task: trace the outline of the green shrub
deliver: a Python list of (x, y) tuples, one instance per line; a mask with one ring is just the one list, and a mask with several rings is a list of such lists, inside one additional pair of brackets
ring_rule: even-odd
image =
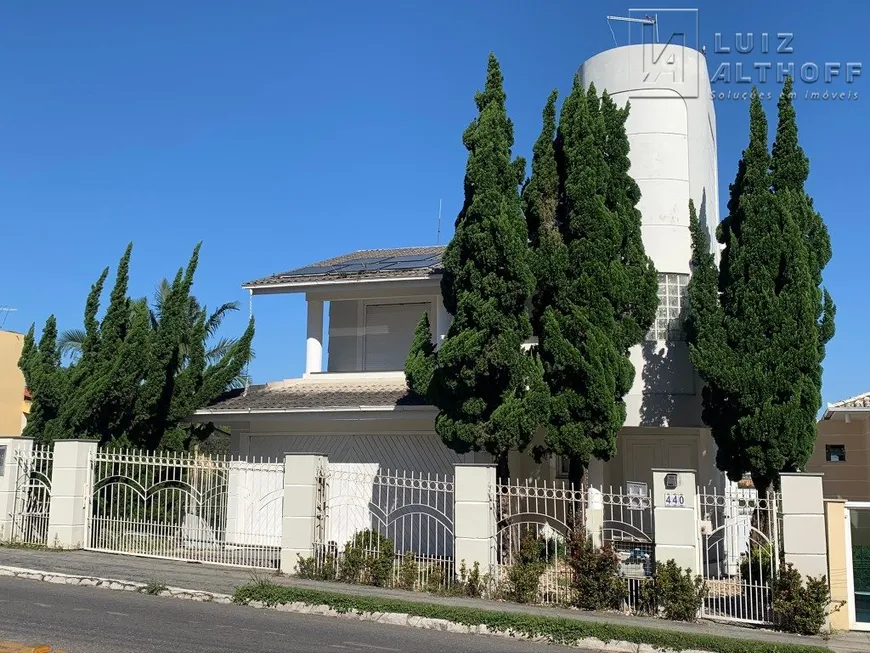
[(318, 565), (318, 560), (313, 556), (305, 558), (300, 554), (297, 554), (298, 558), (296, 566), (296, 575), (300, 578), (305, 579), (325, 581), (335, 581), (337, 576), (337, 567), (335, 554), (330, 552), (325, 555), (322, 560)]
[(467, 570), (464, 559), (460, 567), (460, 575), (465, 595), (471, 598), (478, 598), (482, 596), (485, 584), (480, 572), (479, 562), (475, 561), (471, 570)]
[(682, 571), (673, 559), (663, 564), (657, 561), (652, 577), (643, 583), (641, 593), (641, 606), (655, 616), (660, 613), (668, 620), (695, 621), (699, 611), (707, 594), (707, 588), (701, 576), (692, 577), (690, 568)]
[(453, 596), (463, 596), (471, 598), (480, 598), (483, 594), (485, 586), (485, 581), (480, 572), (479, 562), (475, 562), (470, 571), (463, 559), (460, 564), (458, 576), (453, 584), (447, 589), (447, 593)]
[(543, 639), (552, 643), (571, 646), (586, 638), (595, 638), (606, 642), (621, 641), (648, 645), (656, 650), (692, 650), (718, 653), (831, 653), (826, 646), (785, 643), (776, 644), (744, 638), (722, 636), (698, 632), (687, 632), (639, 626), (627, 623), (590, 621), (538, 614), (530, 614), (514, 611), (508, 612), (452, 605), (445, 605), (370, 596), (349, 595), (297, 587), (281, 586), (269, 580), (239, 587), (232, 597), (236, 604), (246, 604), (256, 601), (272, 606), (300, 603), (308, 605), (326, 605), (340, 613), (400, 613), (419, 617), (441, 619), (470, 626), (486, 625), (493, 632), (508, 632), (518, 635)]
[(530, 532), (522, 539), (516, 562), (510, 568), (508, 572), (508, 581), (507, 598), (518, 603), (532, 603), (537, 601), (540, 579), (546, 568), (546, 563), (544, 562), (543, 541)]
[(571, 582), (574, 593), (574, 607), (586, 610), (620, 609), (627, 596), (627, 585), (618, 575), (619, 559), (608, 542), (600, 549), (594, 545), (593, 540), (579, 529), (571, 532), (568, 542), (569, 555), (568, 560), (572, 573)]
[(168, 589), (166, 585), (156, 581), (151, 581), (144, 587), (140, 589), (141, 592), (150, 595), (160, 595), (164, 591)]
[(438, 594), (444, 590), (444, 586), (445, 574), (442, 566), (438, 564), (433, 564), (429, 566), (425, 586), (428, 593)]
[(743, 557), (739, 564), (739, 568), (741, 580), (745, 583), (755, 585), (768, 585), (776, 575), (771, 544), (765, 545), (752, 545), (749, 554)]
[(415, 589), (419, 580), (420, 568), (414, 553), (409, 551), (403, 556), (398, 575), (398, 580), (397, 584), (400, 589), (411, 591)]
[(817, 635), (825, 624), (826, 612), (830, 597), (827, 581), (824, 576), (817, 578), (807, 577), (804, 585), (801, 574), (789, 563), (782, 566), (772, 584), (773, 606), (776, 627), (781, 630), (804, 635)]
[(348, 583), (372, 585), (378, 587), (386, 587), (391, 584), (394, 559), (394, 549), (392, 540), (383, 536), (377, 531), (368, 529), (357, 532), (354, 536), (346, 545), (343, 557), (339, 566), (339, 579)]

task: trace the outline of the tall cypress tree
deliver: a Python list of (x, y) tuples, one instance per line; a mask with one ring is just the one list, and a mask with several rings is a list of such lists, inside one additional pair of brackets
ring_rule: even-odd
[[(706, 381), (702, 393), (702, 421), (710, 427), (715, 442), (728, 442), (731, 428), (739, 417), (736, 400), (730, 397), (721, 382), (724, 377), (722, 371), (732, 369), (732, 352), (728, 347), (724, 328), (724, 315), (719, 299), (718, 271), (707, 232), (700, 223), (693, 200), (689, 200), (691, 238), (692, 242), (691, 277), (687, 290), (688, 304), (684, 325), (692, 363)], [(723, 470), (729, 469), (733, 447), (719, 446), (717, 453), (717, 466)]]
[[(811, 452), (819, 399), (820, 333), (820, 293), (815, 282), (818, 257), (810, 254), (806, 225), (791, 192), (773, 193), (772, 161), (767, 145), (767, 120), (756, 89), (750, 105), (750, 139), (739, 165), (728, 206), (729, 213), (718, 228), (718, 240), (725, 246), (717, 279), (721, 312), (712, 307), (708, 280), (702, 275), (690, 283), (690, 300), (699, 304), (693, 309), (689, 335), (693, 361), (708, 385), (704, 398), (704, 416), (719, 447), (717, 463), (735, 481), (749, 471), (759, 492), (776, 483), (781, 471), (794, 471), (805, 463)], [(698, 228), (694, 233), (697, 250), (701, 247)], [(709, 260), (700, 262), (708, 270)]]
[[(605, 194), (605, 206), (616, 215), (620, 231), (620, 252), (618, 261), (612, 267), (616, 282), (614, 290), (614, 306), (621, 333), (618, 344), (624, 356), (628, 357), (628, 349), (643, 342), (654, 322), (658, 306), (658, 275), (652, 260), (646, 253), (642, 237), (642, 215), (637, 206), (641, 198), (640, 188), (630, 174), (630, 146), (625, 126), (630, 113), (630, 103), (619, 109), (605, 90), (601, 99), (601, 108), (605, 129), (603, 148), (604, 159), (607, 166), (607, 184)], [(630, 385), (619, 390), (624, 394), (630, 390)]]
[(625, 410), (616, 403), (619, 368), (618, 348), (610, 337), (616, 327), (609, 293), (607, 273), (610, 259), (617, 255), (618, 229), (613, 214), (604, 206), (605, 170), (600, 144), (604, 129), (597, 96), (585, 92), (579, 78), (575, 77), (573, 88), (563, 104), (555, 144), (560, 193), (558, 220), (560, 233), (566, 252), (565, 280), (548, 305), (539, 305), (536, 312), (540, 313), (539, 346), (551, 398), (551, 412), (546, 441), (551, 452), (569, 458), (569, 480), (578, 486), (591, 457), (609, 458), (615, 451), (616, 432), (624, 420)]
[(554, 89), (548, 98), (543, 111), (543, 125), (541, 133), (534, 145), (530, 177), (524, 185), (522, 195), (531, 251), (530, 260), (536, 280), (536, 286), (532, 302), (532, 313), (534, 332), (539, 333), (544, 310), (560, 295), (564, 293), (567, 280), (568, 255), (560, 230), (559, 214), (560, 184), (555, 148), (556, 124), (556, 104), (558, 93)]
[(222, 314), (234, 304), (226, 304), (211, 315), (190, 293), (199, 251), (198, 245), (186, 269), (180, 271), (152, 312), (145, 299), (134, 300), (128, 296), (129, 264), (133, 245), (128, 246), (121, 259), (105, 316), (98, 321), (100, 299), (108, 268), (91, 287), (86, 303), (83, 329), (66, 332), (66, 343), (75, 343), (78, 355), (69, 368), (61, 368), (55, 319), (51, 317), (39, 345), (34, 344), (33, 327), (27, 335), (19, 364), (34, 395), (28, 433), (48, 442), (60, 438), (92, 438), (140, 448), (177, 448), (188, 445), (192, 431), (178, 425), (196, 409), (209, 404), (234, 384), (252, 356), (253, 319), (240, 339), (221, 339), (215, 347), (206, 348), (206, 342), (218, 326)]
[[(811, 375), (806, 381), (812, 384), (811, 396), (807, 398), (806, 409), (813, 422), (821, 406), (822, 369), (827, 342), (834, 336), (836, 307), (829, 292), (822, 288), (822, 274), (832, 255), (831, 243), (827, 228), (822, 218), (814, 208), (812, 198), (806, 193), (805, 184), (809, 175), (809, 161), (799, 144), (795, 110), (792, 97), (793, 79), (787, 77), (778, 104), (778, 124), (772, 149), (771, 170), (771, 182), (778, 204), (796, 221), (806, 245), (809, 271), (812, 287), (807, 290), (814, 306), (819, 350)], [(791, 466), (801, 468), (806, 464), (815, 442), (816, 429), (812, 428), (801, 435), (801, 443), (790, 462)]]
[[(61, 411), (60, 420), (65, 438), (94, 438), (106, 441), (113, 437), (112, 423), (117, 422), (116, 413), (125, 410), (124, 406), (133, 398), (120, 393), (113, 372), (125, 337), (130, 317), (130, 304), (127, 294), (132, 243), (128, 245), (119, 263), (106, 314), (100, 324), (96, 317), (99, 307), (99, 301), (108, 271), (104, 270), (91, 289), (86, 302), (84, 321), (85, 335), (80, 358), (69, 370), (69, 396)], [(126, 364), (135, 364), (142, 359), (137, 355), (135, 359)]]
[(513, 126), (506, 113), (502, 74), (496, 57), (490, 54), (485, 87), (475, 98), (479, 114), (462, 135), (469, 154), (465, 178), (465, 201), (455, 223), (455, 233), (444, 253), (441, 289), (445, 307), (454, 319), (437, 353), (430, 394), (439, 411), (435, 428), (445, 443), (457, 452), (485, 450), (494, 456), (501, 480), (509, 477), (508, 454), (526, 449), (538, 427), (545, 422), (548, 402), (539, 361), (523, 352), (521, 346), (533, 334), (527, 305), (534, 290), (535, 281), (529, 261), (528, 234), (520, 202), (519, 189), (526, 163), (521, 159), (512, 160)]
[(558, 130), (555, 126), (555, 95), (551, 95), (544, 112), (544, 125), (534, 151), (532, 175), (525, 188), (524, 198), (538, 282), (533, 309), (546, 382), (552, 398), (546, 450), (569, 458), (569, 480), (578, 485), (592, 457), (608, 460), (615, 453), (617, 435), (627, 416), (623, 398), (633, 385), (634, 371), (629, 359), (629, 348), (641, 342), (653, 322), (658, 302), (656, 272), (644, 249), (641, 234), (641, 216), (636, 207), (641, 193), (629, 173), (629, 145), (625, 129), (629, 108), (619, 109), (606, 93), (600, 98), (593, 84), (585, 91), (577, 76), (562, 108)]
[(18, 365), (23, 375), (25, 382), (25, 388), (32, 388), (32, 369), (33, 361), (37, 351), (35, 340), (35, 325), (32, 324), (25, 336), (23, 341), (22, 352), (20, 356)]
[(31, 385), (32, 399), (28, 420), (22, 434), (26, 437), (32, 437), (37, 443), (50, 443), (61, 433), (58, 416), (66, 396), (65, 371), (60, 365), (60, 354), (57, 348), (57, 328), (55, 316), (51, 315), (46, 321), (41, 338), (35, 350), (31, 349), (26, 364)]
[(409, 391), (415, 396), (427, 399), (430, 393), (430, 387), (435, 365), (435, 349), (432, 339), (431, 327), (428, 316), (428, 312), (424, 312), (415, 330), (411, 347), (405, 363), (405, 373)]
[(178, 270), (156, 326), (152, 330), (150, 348), (135, 418), (132, 429), (137, 441), (148, 450), (158, 450), (169, 426), (174, 426), (172, 421), (176, 376), (182, 363), (181, 343), (187, 340), (186, 332), (189, 327), (189, 295), (198, 261), (201, 244), (197, 244), (186, 268)]

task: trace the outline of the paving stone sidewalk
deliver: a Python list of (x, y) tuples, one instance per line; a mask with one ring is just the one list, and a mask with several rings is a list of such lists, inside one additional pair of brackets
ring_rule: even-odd
[(716, 635), (770, 642), (772, 646), (781, 643), (801, 643), (828, 646), (836, 653), (867, 653), (870, 649), (870, 633), (838, 633), (827, 639), (795, 636), (762, 629), (735, 626), (704, 621), (694, 624), (639, 617), (520, 605), (503, 602), (435, 596), (421, 593), (296, 579), (261, 570), (250, 570), (210, 565), (82, 551), (59, 551), (0, 547), (0, 565), (50, 572), (107, 578), (144, 583), (154, 582), (173, 587), (230, 594), (239, 586), (249, 582), (256, 577), (269, 577), (278, 584), (357, 595), (380, 596), (411, 601), (545, 615), (603, 623), (617, 623), (666, 630)]

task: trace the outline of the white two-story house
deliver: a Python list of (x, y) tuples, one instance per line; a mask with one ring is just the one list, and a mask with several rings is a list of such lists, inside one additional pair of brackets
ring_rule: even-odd
[[(445, 473), (457, 462), (490, 462), (485, 453), (460, 457), (443, 445), (434, 429), (436, 409), (408, 396), (403, 371), (416, 323), (427, 310), (437, 346), (451, 322), (440, 298), (440, 247), (417, 247), (404, 249), (359, 251), (243, 284), (254, 295), (304, 294), (307, 304), (306, 368), (302, 377), (253, 386), (196, 413), (194, 419), (230, 426), (233, 454), (277, 457), (287, 452), (320, 452), (337, 462), (376, 463), (385, 468)], [(651, 468), (666, 467), (698, 470), (701, 484), (721, 481), (714, 468), (715, 446), (700, 418), (701, 384), (690, 362), (682, 330), (691, 254), (688, 201), (693, 198), (713, 243), (718, 217), (715, 118), (704, 57), (692, 49), (674, 65), (685, 66), (680, 75), (660, 76), (661, 83), (640, 85), (633, 72), (638, 45), (606, 51), (586, 61), (579, 71), (583, 82), (607, 90), (620, 105), (631, 99), (632, 108), (626, 127), (631, 147), (631, 173), (641, 188), (644, 244), (659, 273), (659, 310), (647, 340), (630, 352), (637, 376), (626, 401), (628, 417), (619, 439), (617, 456), (607, 463), (593, 462), (588, 474), (592, 484), (618, 487), (629, 481), (651, 483)], [(510, 462), (512, 476), (547, 479), (562, 477), (567, 471), (561, 459), (537, 464), (529, 455), (516, 453)], [(684, 94), (686, 80), (694, 80), (697, 93)]]

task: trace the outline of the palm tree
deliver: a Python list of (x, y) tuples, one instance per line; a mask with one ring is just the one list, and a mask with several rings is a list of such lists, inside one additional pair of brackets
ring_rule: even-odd
[[(220, 337), (215, 343), (209, 343), (215, 336), (225, 317), (230, 313), (241, 309), (238, 302), (226, 302), (209, 314), (206, 306), (200, 304), (196, 297), (190, 296), (189, 318), (191, 326), (201, 317), (206, 317), (206, 332), (204, 340), (206, 348), (206, 360), (208, 365), (215, 365), (226, 355), (236, 342), (236, 338)], [(83, 328), (65, 330), (58, 339), (58, 346), (60, 353), (73, 363), (79, 359), (86, 334)], [(162, 312), (171, 291), (170, 283), (164, 278), (158, 285), (154, 293), (152, 304), (149, 309), (151, 327), (155, 330), (159, 323)], [(243, 387), (249, 379), (245, 373), (241, 373), (230, 382), (228, 390)], [(181, 361), (187, 361), (189, 348), (188, 343), (182, 342), (180, 346)], [(131, 302), (131, 315), (133, 306), (136, 302)]]

